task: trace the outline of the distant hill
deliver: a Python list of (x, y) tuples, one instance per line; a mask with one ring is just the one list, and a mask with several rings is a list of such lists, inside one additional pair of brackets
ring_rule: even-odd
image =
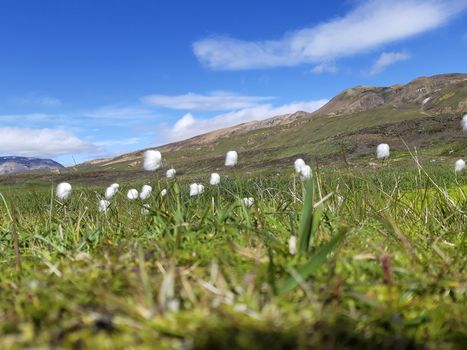
[(44, 169), (49, 170), (55, 170), (63, 168), (61, 164), (49, 159), (43, 159), (27, 157), (8, 156), (0, 157), (0, 174), (8, 174), (24, 172), (32, 170)]
[[(349, 162), (356, 166), (365, 166), (374, 161), (374, 151), (377, 144), (383, 142), (390, 144), (394, 160), (398, 154), (406, 153), (405, 141), (410, 147), (417, 147), (419, 155), (436, 161), (454, 157), (465, 158), (467, 150), (467, 134), (460, 128), (460, 120), (467, 111), (467, 74), (445, 74), (429, 77), (422, 77), (405, 84), (382, 87), (359, 86), (348, 89), (337, 95), (317, 111), (310, 113), (302, 111), (258, 121), (254, 121), (214, 131), (185, 140), (157, 147), (163, 154), (164, 170), (173, 165), (177, 170), (177, 175), (188, 175), (201, 181), (212, 171), (225, 172), (223, 165), (225, 152), (236, 149), (240, 156), (238, 166), (228, 172), (252, 172), (290, 168), (295, 158), (301, 157), (308, 161), (315, 161), (321, 164)], [(149, 177), (142, 169), (142, 157), (145, 149), (112, 158), (93, 160), (63, 171), (63, 178), (106, 183), (115, 179), (129, 180)], [(16, 178), (9, 181), (21, 181)]]
[[(360, 86), (348, 89), (337, 95), (321, 108), (313, 113), (300, 111), (259, 121), (255, 121), (211, 132), (182, 141), (169, 144), (158, 148), (164, 155), (167, 164), (188, 169), (198, 168), (213, 169), (221, 166), (225, 151), (235, 148), (240, 154), (240, 167), (249, 168), (273, 166), (285, 162), (289, 163), (291, 158), (298, 156), (323, 158), (333, 158), (341, 153), (341, 146), (345, 149), (350, 159), (374, 151), (374, 146), (380, 142), (389, 142), (394, 148), (401, 147), (400, 135), (410, 145), (431, 148), (438, 147), (438, 155), (451, 148), (464, 150), (467, 146), (465, 134), (460, 127), (460, 120), (463, 114), (467, 113), (467, 74), (445, 74), (429, 77), (418, 78), (404, 85), (396, 85), (388, 87), (376, 87)], [(81, 168), (95, 168), (120, 170), (140, 168), (143, 150), (108, 159), (101, 159), (82, 164)]]

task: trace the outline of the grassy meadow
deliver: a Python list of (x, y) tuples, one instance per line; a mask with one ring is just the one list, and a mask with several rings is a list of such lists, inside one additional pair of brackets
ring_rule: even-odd
[[(301, 182), (291, 171), (246, 175), (224, 172), (220, 186), (213, 187), (204, 182), (206, 189), (200, 196), (188, 197), (189, 175), (169, 182), (164, 176), (148, 173), (147, 180), (129, 184), (123, 182), (106, 213), (97, 212), (97, 203), (103, 196), (104, 186), (76, 184), (71, 198), (62, 203), (54, 199), (55, 184), (1, 186), (0, 192), (0, 348), (156, 349), (461, 349), (467, 342), (466, 286), (467, 174), (455, 174), (451, 165), (407, 163), (404, 167), (393, 167), (390, 160), (373, 168), (314, 168), (312, 181)], [(130, 187), (140, 188), (146, 182), (154, 187), (149, 213), (142, 213), (142, 201), (128, 201), (125, 194)], [(288, 250), (291, 235), (297, 238), (295, 255)], [(254, 197), (254, 205), (248, 208), (241, 200), (245, 197)], [(158, 195), (163, 187), (169, 189), (166, 197)]]

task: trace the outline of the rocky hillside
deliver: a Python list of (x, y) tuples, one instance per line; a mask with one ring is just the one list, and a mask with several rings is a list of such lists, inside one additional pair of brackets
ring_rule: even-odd
[(49, 159), (44, 159), (25, 157), (5, 156), (0, 158), (0, 174), (8, 174), (24, 172), (32, 170), (57, 170), (63, 168), (61, 164)]

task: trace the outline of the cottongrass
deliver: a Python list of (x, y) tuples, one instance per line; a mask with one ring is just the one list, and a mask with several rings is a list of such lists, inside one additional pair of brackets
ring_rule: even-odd
[(173, 168), (172, 168), (168, 170), (167, 169), (166, 176), (168, 179), (172, 179), (174, 178), (176, 174), (176, 170)]
[(252, 197), (245, 197), (244, 199), (243, 197), (243, 203), (246, 205), (244, 206), (251, 207), (254, 203), (254, 198)]
[(67, 200), (70, 196), (72, 192), (72, 187), (69, 183), (65, 182), (63, 182), (59, 184), (56, 189), (56, 197), (60, 200)]
[(165, 189), (162, 189), (160, 193), (161, 197), (163, 197), (167, 195), (167, 189), (163, 188)]
[(148, 215), (150, 211), (150, 205), (146, 203), (145, 205), (144, 203), (141, 209), (141, 214), (144, 215)]
[(300, 158), (299, 158), (295, 160), (294, 164), (294, 168), (296, 173), (300, 173), (302, 168), (305, 166), (306, 166), (306, 164), (304, 160)]
[(162, 157), (160, 152), (155, 150), (147, 150), (144, 154), (144, 160), (143, 164), (144, 170), (149, 171), (154, 171), (162, 167)]
[(142, 188), (141, 192), (140, 192), (139, 196), (141, 200), (145, 200), (149, 198), (151, 195), (152, 191), (152, 187), (148, 185), (143, 185)]
[(220, 175), (217, 173), (212, 173), (210, 179), (210, 185), (214, 186), (219, 184), (220, 182)]
[(191, 196), (195, 196), (200, 194), (204, 192), (204, 185), (196, 183), (192, 183), (191, 185), (190, 183), (190, 190), (189, 195)]
[(113, 198), (117, 192), (118, 191), (118, 187), (112, 186), (112, 185), (108, 187), (105, 192), (105, 199), (109, 200)]
[(303, 182), (304, 181), (311, 178), (312, 177), (312, 173), (311, 168), (309, 165), (304, 165), (300, 170), (300, 178)]
[(98, 210), (99, 212), (103, 212), (105, 213), (110, 205), (110, 201), (103, 199), (101, 201), (100, 199), (98, 206)]
[(465, 130), (467, 133), (467, 114), (465, 114), (462, 119), (461, 122), (461, 126), (464, 132)]
[(238, 160), (238, 155), (236, 151), (228, 151), (226, 155), (225, 162), (225, 166), (234, 166), (237, 164)]
[(292, 235), (289, 239), (288, 244), (289, 252), (291, 255), (295, 255), (297, 250), (297, 240), (296, 236)]
[(135, 200), (137, 199), (139, 194), (137, 190), (135, 189), (132, 189), (128, 190), (127, 194), (127, 198), (130, 200)]
[(390, 148), (388, 144), (382, 143), (383, 144), (379, 144), (376, 149), (376, 155), (377, 159), (384, 159), (389, 158), (390, 154)]
[(455, 163), (454, 169), (456, 173), (462, 172), (466, 167), (466, 164), (464, 160), (462, 159), (458, 159)]

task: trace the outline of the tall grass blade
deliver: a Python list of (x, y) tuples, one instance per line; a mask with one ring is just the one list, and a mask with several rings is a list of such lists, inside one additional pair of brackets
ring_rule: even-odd
[(305, 197), (301, 215), (299, 231), (299, 242), (298, 249), (299, 253), (304, 254), (308, 251), (310, 241), (312, 232), (314, 207), (313, 209), (313, 195), (314, 189), (313, 180), (314, 179), (310, 178), (305, 181)]
[[(346, 226), (343, 227), (341, 227), (337, 234), (327, 243), (320, 247), (306, 263), (297, 269), (298, 274), (302, 280), (306, 280), (307, 278), (318, 270), (325, 261), (330, 253), (331, 253), (342, 240), (350, 229)], [(301, 282), (292, 276), (289, 276), (281, 285), (279, 289), (279, 293), (285, 293), (293, 289)]]

